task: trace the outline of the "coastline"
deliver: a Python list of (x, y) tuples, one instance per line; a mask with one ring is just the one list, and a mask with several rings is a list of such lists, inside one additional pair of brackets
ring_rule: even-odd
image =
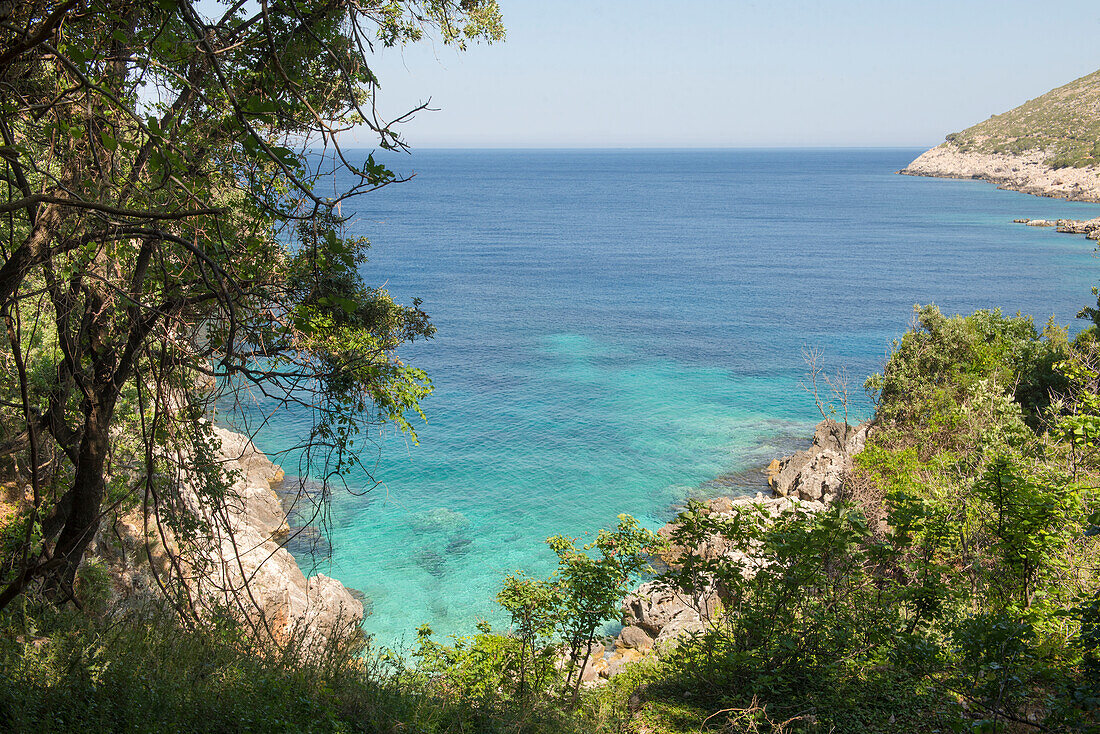
[(1100, 203), (1100, 167), (1066, 168), (1055, 169), (1046, 164), (1047, 154), (1037, 150), (1019, 154), (1001, 153), (993, 154), (961, 151), (954, 143), (946, 142), (923, 153), (897, 174), (926, 177), (982, 180), (1004, 189), (1038, 196), (1090, 203)]

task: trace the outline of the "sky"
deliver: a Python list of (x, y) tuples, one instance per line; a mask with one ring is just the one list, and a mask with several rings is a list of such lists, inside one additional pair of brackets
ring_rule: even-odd
[[(421, 113), (402, 130), (413, 148), (462, 147), (637, 147), (932, 146), (954, 132), (1100, 68), (1100, 5), (1094, 0), (639, 0), (500, 0), (508, 35), (506, 41), (459, 52), (434, 41), (380, 52), (375, 69), (381, 80), (380, 109), (393, 117), (428, 99), (437, 111)], [(370, 143), (370, 139), (353, 132), (352, 142)]]

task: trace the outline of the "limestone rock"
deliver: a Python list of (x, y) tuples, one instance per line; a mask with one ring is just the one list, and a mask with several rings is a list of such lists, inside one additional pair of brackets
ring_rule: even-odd
[(851, 457), (860, 452), (865, 445), (868, 427), (864, 425), (853, 427), (827, 419), (816, 426), (813, 442), (809, 449), (800, 451), (780, 461), (780, 470), (774, 477), (773, 487), (776, 494), (782, 497), (796, 497), (803, 500), (827, 503), (835, 497), (843, 483), (845, 475), (851, 468)]
[(779, 459), (773, 459), (765, 470), (766, 475), (769, 487), (774, 490), (775, 486), (775, 477), (779, 474), (782, 469), (782, 465)]
[(631, 649), (643, 652), (653, 647), (653, 639), (644, 629), (639, 626), (633, 625), (627, 625), (620, 633), (617, 639), (617, 647), (623, 649)]
[(706, 628), (706, 623), (697, 616), (693, 617), (685, 615), (675, 618), (661, 630), (654, 642), (655, 647), (659, 649), (667, 649), (678, 644), (681, 638), (687, 635), (703, 632)]
[[(1074, 201), (1100, 202), (1100, 166), (1055, 169), (1046, 164), (1049, 154), (1041, 150), (1032, 150), (1017, 154), (1003, 153), (994, 154), (960, 150), (957, 145), (947, 142), (924, 153), (899, 172), (906, 175), (985, 180), (1002, 188), (1040, 196), (1063, 198)], [(1025, 224), (1033, 226), (1053, 226), (1054, 222), (1039, 224), (1039, 220), (1031, 220)]]
[(725, 514), (733, 511), (734, 503), (730, 497), (720, 497), (709, 500), (706, 504), (708, 512), (712, 513)]
[[(320, 651), (330, 638), (343, 634), (363, 618), (363, 604), (337, 581), (321, 574), (308, 578), (302, 572), (294, 558), (279, 542), (288, 532), (286, 516), (271, 483), (283, 480), (283, 471), (257, 449), (247, 437), (221, 428), (214, 428), (215, 434), (221, 441), (221, 455), (227, 469), (235, 479), (223, 515), (213, 512), (193, 498), (192, 503), (214, 530), (214, 536), (200, 545), (196, 568), (201, 571), (192, 582), (199, 597), (241, 611), (258, 629), (281, 641), (297, 638), (303, 641), (305, 649)], [(180, 492), (185, 495), (189, 490), (185, 483)]]
[[(607, 651), (602, 643), (595, 640), (589, 647), (588, 658), (584, 668), (581, 673), (581, 682), (586, 683), (596, 683), (600, 677), (607, 678), (608, 660)], [(568, 665), (568, 656), (563, 652), (558, 665), (563, 667)], [(585, 659), (582, 653), (581, 659)]]
[(288, 530), (285, 512), (271, 484), (282, 480), (282, 470), (257, 449), (246, 436), (217, 427), (212, 430), (221, 447), (216, 454), (232, 481), (223, 505), (197, 490), (201, 479), (192, 472), (193, 458), (182, 452), (164, 457), (176, 466), (177, 511), (192, 514), (209, 532), (185, 542), (174, 537), (169, 528), (158, 528), (155, 516), (137, 509), (101, 531), (90, 546), (89, 557), (107, 564), (112, 580), (113, 604), (123, 610), (161, 599), (160, 583), (183, 585), (196, 612), (204, 615), (219, 607), (237, 612), (258, 634), (278, 642), (301, 639), (305, 650), (320, 653), (329, 640), (346, 633), (364, 617), (363, 605), (338, 581), (319, 574), (307, 579), (291, 554), (279, 543)]
[(642, 652), (635, 649), (627, 648), (617, 652), (607, 659), (606, 666), (601, 673), (602, 677), (610, 678), (615, 676), (624, 671), (627, 666), (631, 663), (641, 659), (643, 657)]
[[(827, 420), (817, 425), (811, 448), (774, 462), (769, 468), (770, 480), (778, 496), (768, 497), (761, 493), (753, 497), (717, 498), (707, 501), (702, 509), (703, 513), (727, 516), (747, 505), (756, 505), (772, 518), (795, 508), (808, 513), (820, 512), (834, 499), (851, 467), (852, 456), (863, 450), (869, 429), (867, 424), (853, 427)], [(609, 676), (621, 671), (630, 653), (643, 654), (651, 648), (666, 648), (689, 634), (702, 632), (721, 610), (721, 590), (713, 583), (693, 596), (666, 588), (653, 580), (641, 585), (625, 599), (622, 606), (624, 627), (616, 642), (616, 650), (603, 674)], [(754, 549), (733, 547), (723, 537), (711, 536), (689, 551), (706, 560), (725, 558), (741, 562), (741, 572), (748, 578), (756, 574), (768, 561), (754, 554)], [(677, 558), (690, 549), (673, 546), (664, 559), (674, 567)], [(675, 520), (657, 531), (663, 538), (670, 539), (675, 529)]]
[(260, 532), (276, 538), (284, 538), (290, 529), (278, 495), (272, 489), (273, 484), (283, 480), (283, 471), (256, 448), (248, 437), (219, 427), (214, 427), (215, 436), (221, 441), (221, 453), (224, 469), (235, 479), (227, 508), (231, 516)]
[(701, 600), (697, 607), (687, 595), (663, 587), (656, 582), (648, 582), (643, 584), (633, 593), (627, 596), (623, 603), (624, 623), (628, 626), (637, 626), (652, 636), (657, 636), (675, 619), (701, 619), (700, 611), (708, 615), (715, 613), (720, 604), (716, 590), (710, 589), (701, 594)]

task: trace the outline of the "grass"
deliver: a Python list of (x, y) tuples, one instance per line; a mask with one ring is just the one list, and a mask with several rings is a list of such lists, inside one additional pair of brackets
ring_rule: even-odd
[(838, 677), (825, 676), (797, 689), (780, 693), (761, 691), (758, 696), (729, 686), (708, 686), (708, 679), (721, 671), (696, 668), (686, 669), (673, 656), (657, 662), (645, 660), (590, 695), (585, 712), (604, 712), (586, 731), (636, 731), (651, 734), (691, 734), (727, 732), (768, 732), (790, 734), (826, 732), (833, 734), (888, 734), (904, 731), (916, 734), (950, 731), (960, 720), (960, 709), (952, 697), (937, 690), (925, 679), (911, 677), (902, 669), (879, 670)]
[(292, 644), (282, 649), (257, 650), (233, 624), (219, 622), (200, 629), (183, 629), (168, 615), (155, 613), (117, 617), (90, 617), (74, 610), (58, 611), (29, 603), (0, 615), (0, 732), (342, 732), (456, 734), (479, 732), (543, 732), (556, 734), (577, 731), (562, 712), (535, 708), (528, 710), (474, 704), (434, 687), (392, 657), (363, 649), (363, 641), (333, 646), (304, 659)]
[(845, 681), (827, 681), (769, 706), (701, 684), (712, 671), (685, 668), (673, 658), (645, 658), (603, 686), (586, 692), (577, 711), (569, 711), (548, 697), (521, 707), (514, 702), (469, 699), (433, 685), (392, 655), (372, 653), (360, 644), (336, 645), (304, 660), (293, 648), (256, 650), (233, 624), (219, 622), (200, 629), (182, 629), (170, 616), (153, 613), (110, 618), (28, 604), (0, 615), (0, 732), (284, 732), (408, 734), (563, 734), (567, 732), (677, 734), (704, 732), (873, 732), (946, 730), (942, 698), (882, 674)]

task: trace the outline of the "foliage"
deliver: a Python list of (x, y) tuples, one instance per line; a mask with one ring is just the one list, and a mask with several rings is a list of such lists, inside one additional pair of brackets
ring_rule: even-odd
[[(341, 203), (402, 179), (370, 153), (364, 157), (340, 147), (340, 133), (355, 127), (371, 133), (381, 149), (404, 150), (396, 123), (377, 114), (379, 81), (371, 69), (374, 46), (399, 46), (433, 36), (454, 45), (503, 37), (496, 0), (408, 0), (364, 4), (339, 0), (263, 3), (107, 0), (34, 0), (5, 5), (0, 15), (0, 242), (0, 314), (8, 337), (0, 353), (0, 455), (7, 471), (30, 484), (24, 543), (3, 555), (0, 608), (39, 584), (60, 601), (71, 597), (77, 569), (104, 516), (139, 508), (180, 544), (205, 530), (187, 517), (173, 481), (181, 455), (208, 475), (194, 480), (198, 504), (217, 509), (230, 484), (208, 455), (212, 434), (205, 420), (214, 406), (231, 413), (236, 403), (259, 396), (266, 411), (288, 406), (312, 417), (310, 434), (302, 438), (303, 476), (314, 472), (327, 482), (357, 462), (364, 431), (387, 422), (415, 436), (410, 419), (432, 387), (425, 373), (399, 360), (397, 348), (434, 331), (418, 300), (404, 306), (366, 279), (367, 239), (347, 233)], [(330, 193), (316, 188), (321, 176), (348, 186)]]
[(554, 679), (555, 654), (552, 643), (561, 615), (560, 589), (553, 581), (531, 579), (520, 572), (507, 576), (497, 598), (498, 603), (510, 614), (512, 622), (512, 634), (520, 646), (518, 657), (518, 673), (516, 683), (516, 695), (521, 698), (529, 694), (547, 690)]
[(6, 732), (228, 732), (335, 732), (453, 734), (542, 732), (548, 734), (578, 731), (562, 714), (550, 711), (539, 717), (513, 706), (487, 707), (453, 695), (432, 685), (396, 660), (363, 647), (364, 640), (335, 641), (321, 653), (303, 657), (295, 643), (261, 652), (251, 644), (249, 633), (230, 617), (220, 617), (200, 628), (182, 628), (174, 615), (151, 610), (108, 620), (43, 606), (26, 596), (0, 614), (0, 729)]
[(618, 526), (612, 532), (601, 528), (595, 540), (578, 548), (576, 539), (558, 535), (548, 539), (547, 543), (558, 557), (558, 568), (553, 579), (559, 606), (557, 625), (569, 660), (564, 682), (567, 688), (572, 685), (574, 703), (578, 697), (584, 669), (590, 658), (597, 632), (603, 623), (621, 617), (620, 605), (634, 578), (648, 566), (648, 557), (661, 547), (660, 538), (638, 524), (632, 516), (620, 515)]
[(477, 635), (456, 638), (448, 645), (435, 641), (427, 624), (418, 629), (418, 645), (415, 653), (421, 673), (466, 699), (485, 702), (497, 700), (531, 706), (561, 696), (571, 708), (578, 702), (583, 675), (603, 623), (621, 618), (620, 606), (633, 581), (648, 567), (648, 557), (662, 546), (661, 539), (628, 515), (620, 515), (615, 530), (601, 529), (594, 540), (579, 547), (576, 539), (558, 535), (546, 541), (558, 557), (558, 568), (548, 580), (533, 579), (520, 572), (507, 576), (496, 599), (512, 617), (512, 629), (508, 635), (494, 633), (486, 622), (481, 624)]
[(1052, 324), (1039, 333), (1028, 318), (981, 311), (966, 317), (948, 317), (926, 306), (868, 386), (877, 400), (875, 420), (848, 482), (872, 489), (811, 514), (798, 501), (779, 513), (751, 503), (721, 515), (694, 504), (678, 517), (669, 540), (681, 552), (660, 580), (709, 613), (707, 629), (665, 652), (634, 681), (628, 679), (593, 697), (592, 716), (611, 725), (608, 702), (632, 701), (633, 721), (656, 731), (739, 731), (748, 727), (744, 711), (757, 711), (792, 731), (1094, 731), (1099, 726), (1096, 665), (1100, 546), (1093, 526), (1100, 466), (1095, 448), (1099, 411), (1095, 339), (1087, 333), (1073, 341)]
[[(508, 578), (497, 600), (513, 615), (510, 636), (489, 631), (443, 646), (422, 637), (421, 668), (438, 685), (495, 712), (508, 704), (547, 715), (565, 689), (567, 708), (580, 699), (570, 721), (584, 731), (719, 732), (915, 732), (1096, 731), (1098, 723), (1100, 550), (1095, 488), (1100, 470), (1094, 427), (1100, 418), (1100, 373), (1095, 340), (1087, 334), (1072, 341), (1052, 324), (1039, 333), (1028, 318), (985, 312), (950, 319), (932, 307), (918, 309), (915, 327), (897, 344), (882, 373), (867, 383), (877, 396), (877, 416), (848, 481), (875, 489), (818, 509), (794, 500), (787, 505), (739, 504), (724, 514), (692, 502), (671, 527), (663, 555), (670, 563), (656, 581), (696, 606), (706, 626), (632, 665), (600, 687), (581, 692), (575, 676), (601, 619), (614, 617), (627, 580), (641, 567), (649, 537), (626, 542), (607, 532), (583, 548), (567, 537), (549, 539), (559, 558), (559, 572), (545, 582), (518, 574)], [(556, 674), (554, 652), (568, 650), (566, 673)], [(609, 558), (608, 550), (630, 550), (628, 562)], [(635, 533), (628, 522), (618, 533)]]

